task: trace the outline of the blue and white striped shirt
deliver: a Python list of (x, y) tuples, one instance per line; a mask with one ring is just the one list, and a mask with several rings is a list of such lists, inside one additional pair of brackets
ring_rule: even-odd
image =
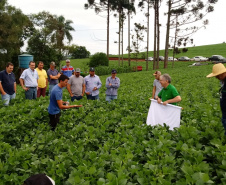
[[(117, 91), (120, 85), (120, 79), (117, 77), (116, 77), (113, 79), (112, 77), (108, 77), (106, 80), (106, 86), (107, 90), (106, 91), (106, 95), (111, 95), (115, 96), (117, 95)], [(110, 83), (111, 85), (111, 86), (109, 85)]]

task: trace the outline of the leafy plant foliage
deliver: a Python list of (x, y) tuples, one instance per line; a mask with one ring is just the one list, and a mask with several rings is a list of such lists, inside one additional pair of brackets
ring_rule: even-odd
[[(159, 126), (153, 127), (145, 125), (150, 102), (148, 98), (152, 95), (153, 71), (122, 74), (117, 74), (121, 81), (118, 99), (109, 104), (105, 100), (105, 80), (107, 76), (100, 76), (103, 85), (100, 91), (100, 101), (88, 101), (84, 98), (75, 104), (82, 103), (82, 108), (63, 111), (60, 122), (55, 132), (51, 131), (48, 125), (49, 119), (47, 109), (49, 102), (49, 97), (42, 97), (34, 101), (24, 100), (24, 92), (19, 88), (16, 99), (9, 107), (0, 106), (0, 128), (0, 185), (8, 184), (13, 185), (22, 184), (23, 180), (36, 173), (45, 173), (56, 181), (56, 184), (66, 185), (93, 184), (103, 185), (162, 184), (166, 185), (209, 184), (226, 184), (226, 158), (225, 154), (226, 150), (224, 131), (220, 119), (221, 115), (219, 107), (218, 83), (216, 79), (208, 79), (204, 76), (211, 71), (213, 65), (206, 65), (195, 67), (187, 67), (188, 63), (178, 63), (177, 68), (161, 70), (162, 74), (168, 72), (172, 78), (172, 84), (176, 86), (182, 98), (180, 105), (184, 108), (181, 119), (181, 126), (173, 131), (169, 130), (167, 126), (163, 127)], [(65, 89), (62, 99), (70, 99)]]

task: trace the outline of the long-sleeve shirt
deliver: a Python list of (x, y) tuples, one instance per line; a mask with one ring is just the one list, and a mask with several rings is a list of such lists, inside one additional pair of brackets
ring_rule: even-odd
[[(106, 91), (106, 95), (111, 95), (115, 96), (117, 95), (117, 91), (120, 85), (120, 79), (117, 77), (116, 77), (113, 79), (112, 77), (108, 77), (106, 80), (106, 86), (107, 90)], [(110, 83), (111, 85), (111, 86), (109, 85)]]
[[(85, 92), (89, 92), (91, 94), (89, 95), (96, 96), (99, 94), (99, 89), (101, 88), (102, 84), (100, 80), (99, 76), (95, 75), (92, 77), (89, 75), (85, 77), (85, 84), (86, 88)], [(93, 91), (94, 87), (98, 88), (96, 89), (98, 90)]]

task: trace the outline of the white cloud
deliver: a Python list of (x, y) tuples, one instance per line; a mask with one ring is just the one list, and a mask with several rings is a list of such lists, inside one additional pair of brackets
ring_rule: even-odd
[[(98, 16), (93, 9), (84, 10), (84, 5), (88, 0), (66, 0), (62, 1), (48, 0), (8, 0), (9, 4), (21, 9), (25, 14), (36, 13), (43, 11), (48, 11), (53, 14), (62, 15), (67, 19), (73, 20), (73, 26), (76, 31), (71, 33), (74, 37), (73, 42), (75, 44), (85, 46), (92, 54), (96, 52), (106, 52), (106, 13), (100, 13)], [(194, 40), (194, 46), (221, 43), (226, 40), (226, 27), (224, 23), (222, 14), (226, 6), (226, 1), (222, 0), (217, 3), (215, 7), (215, 11), (207, 16), (210, 22), (206, 29), (202, 29), (193, 36)], [(118, 46), (113, 42), (118, 40), (118, 35), (116, 34), (118, 27), (117, 18), (113, 18), (113, 14), (110, 19), (110, 53), (117, 54), (118, 52)], [(137, 14), (133, 15), (133, 19), (131, 19), (131, 30), (135, 21), (142, 24), (146, 24), (146, 20), (144, 16), (144, 13), (137, 9)], [(160, 48), (163, 49), (165, 44), (165, 30), (166, 16), (161, 15), (160, 22), (162, 25), (160, 32), (161, 34), (161, 39)], [(150, 51), (153, 47), (153, 16), (154, 14), (152, 9), (150, 17)], [(127, 19), (124, 26), (124, 53), (126, 52), (127, 42)], [(160, 10), (162, 14), (167, 11), (166, 8), (161, 8)], [(162, 3), (162, 7), (165, 7), (165, 3)]]

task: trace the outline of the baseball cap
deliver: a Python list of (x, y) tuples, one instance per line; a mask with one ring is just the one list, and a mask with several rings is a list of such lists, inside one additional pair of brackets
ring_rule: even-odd
[(117, 72), (114, 68), (111, 73), (117, 73)]
[(66, 62), (70, 62), (69, 58), (68, 60), (67, 58)]
[(79, 72), (80, 74), (80, 68), (76, 68), (76, 71), (74, 72)]
[(55, 66), (56, 66), (55, 63), (56, 62), (51, 62), (50, 65)]
[(94, 67), (90, 67), (90, 71), (95, 71), (95, 68)]

